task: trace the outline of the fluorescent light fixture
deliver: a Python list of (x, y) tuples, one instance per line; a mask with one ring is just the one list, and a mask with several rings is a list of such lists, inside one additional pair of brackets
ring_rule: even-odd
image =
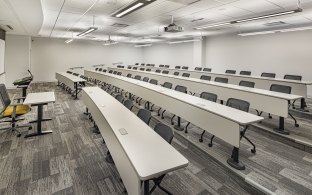
[(75, 36), (81, 37), (86, 35), (98, 29), (97, 27), (90, 27), (90, 28), (82, 32)]
[(114, 17), (115, 17), (119, 18), (127, 15), (133, 12), (138, 9), (143, 7), (157, 0), (136, 0), (132, 2), (125, 7), (118, 10), (111, 15)]
[(217, 27), (221, 26), (230, 25), (231, 23), (232, 22), (227, 22), (225, 23), (221, 23), (209, 25), (206, 25), (193, 28), (197, 30), (203, 29)]
[(72, 42), (74, 39), (69, 39), (64, 42), (67, 43), (67, 44)]
[(237, 34), (240, 36), (247, 36), (260, 35), (269, 34), (273, 34), (277, 32), (275, 31), (264, 31), (260, 32), (255, 32), (249, 33), (245, 33)]
[(117, 17), (121, 17), (126, 14), (144, 5), (143, 3), (138, 3), (133, 6), (120, 13), (115, 16)]
[(175, 44), (182, 43), (193, 42), (202, 41), (198, 39), (193, 39), (191, 40), (186, 40), (174, 41), (170, 41), (169, 44)]
[(301, 31), (308, 30), (312, 30), (312, 26), (308, 26), (310, 27), (305, 27), (297, 28), (285, 29), (279, 31), (281, 32), (288, 32)]
[(136, 44), (138, 45), (134, 45), (134, 47), (148, 47), (153, 45), (151, 44)]
[(312, 30), (312, 26), (310, 26), (308, 27), (292, 28), (287, 29), (275, 30), (267, 31), (253, 32), (249, 33), (245, 33), (237, 34), (240, 36), (245, 36), (260, 35), (268, 34), (281, 33), (290, 32), (299, 31), (308, 30)]

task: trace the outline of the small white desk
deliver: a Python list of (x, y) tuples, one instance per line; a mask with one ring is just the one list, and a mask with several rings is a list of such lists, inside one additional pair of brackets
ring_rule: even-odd
[[(128, 194), (141, 194), (143, 190), (145, 194), (149, 194), (149, 180), (167, 173), (187, 166), (189, 161), (139, 118), (113, 97), (103, 90), (98, 87), (87, 87), (82, 90), (82, 100), (89, 109), (90, 112), (98, 127), (113, 158), (117, 169), (127, 190)], [(144, 189), (142, 189), (141, 181), (144, 181)]]
[(25, 136), (25, 138), (42, 135), (50, 133), (52, 133), (52, 131), (48, 130), (42, 131), (42, 122), (52, 120), (47, 118), (45, 120), (43, 117), (43, 106), (48, 104), (49, 103), (54, 103), (55, 101), (55, 97), (54, 92), (42, 92), (38, 93), (29, 93), (26, 97), (25, 101), (22, 103), (26, 105), (36, 106), (38, 107), (37, 112), (37, 120), (31, 121), (29, 122), (32, 123), (37, 123), (37, 132), (35, 133), (29, 134)]
[(71, 89), (74, 90), (74, 96), (76, 100), (79, 92), (80, 92), (78, 88), (78, 84), (81, 83), (85, 84), (86, 80), (81, 78), (78, 76), (73, 75), (65, 72), (56, 72), (55, 77), (58, 81), (58, 86), (62, 85), (61, 84), (61, 83), (65, 85)]

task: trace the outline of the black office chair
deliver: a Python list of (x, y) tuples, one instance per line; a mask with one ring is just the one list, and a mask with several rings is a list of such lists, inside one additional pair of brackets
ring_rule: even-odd
[(128, 73), (126, 77), (131, 78), (132, 76), (132, 74)]
[(132, 101), (128, 99), (123, 102), (123, 103), (125, 107), (126, 107), (130, 110), (132, 110), (132, 109), (134, 105)]
[[(202, 92), (200, 95), (200, 98), (205, 99), (209, 101), (216, 102), (217, 100), (217, 95), (213, 93), (206, 92)], [(203, 142), (203, 137), (206, 131), (204, 129), (200, 137), (199, 141), (202, 142)]]
[(147, 68), (146, 71), (150, 72), (152, 70), (149, 68)]
[(224, 83), (228, 83), (228, 78), (216, 77), (215, 80), (215, 82)]
[(119, 72), (115, 71), (112, 73), (116, 75), (116, 74)]
[(70, 71), (66, 71), (66, 73), (70, 74), (74, 73)]
[(165, 74), (169, 74), (169, 71), (167, 70), (163, 70), (163, 72), (161, 73)]
[(147, 82), (149, 81), (149, 78), (148, 77), (144, 77), (142, 80), (142, 81)]
[[(179, 85), (178, 84), (175, 88), (175, 92), (176, 91), (183, 93), (186, 93), (187, 95), (187, 87)], [(171, 119), (171, 124), (174, 125), (174, 124), (173, 120), (176, 115), (174, 114)], [(162, 119), (163, 117), (163, 116), (166, 110), (164, 110), (162, 114)]]
[(202, 68), (200, 67), (195, 67), (194, 71), (195, 70), (198, 71), (202, 71)]
[(145, 63), (141, 63), (141, 66), (145, 66)]
[(138, 70), (143, 71), (145, 70), (145, 68), (141, 68)]
[[(172, 83), (168, 82), (166, 82), (162, 85), (160, 86), (170, 89), (172, 89)], [(158, 116), (160, 116), (160, 112), (162, 108), (160, 107), (157, 112)], [(164, 119), (163, 115), (162, 114), (162, 119)], [(164, 111), (166, 111), (165, 109)]]
[[(174, 131), (168, 126), (161, 123), (158, 123), (154, 128), (155, 132), (159, 134), (160, 136), (170, 144), (171, 144), (174, 136)], [(160, 176), (151, 180), (154, 182), (154, 186), (151, 188), (150, 193), (151, 195), (156, 188), (157, 187), (166, 193), (170, 195), (172, 195), (172, 193), (168, 191), (168, 190), (161, 186), (161, 183), (164, 178), (167, 175), (165, 174), (164, 174)]]
[(186, 66), (182, 66), (183, 71), (184, 70), (188, 70), (188, 67)]
[(293, 80), (301, 81), (302, 80), (302, 76), (298, 75), (286, 75), (285, 74), (284, 79)]
[(171, 67), (168, 65), (163, 66), (166, 68), (167, 68)]
[(251, 71), (240, 71), (240, 75), (250, 76), (251, 75)]
[[(0, 119), (9, 119), (7, 120), (0, 121), (0, 123), (10, 123), (10, 127), (0, 129), (1, 130), (10, 130), (13, 132), (18, 132), (17, 137), (20, 137), (21, 135), (20, 131), (17, 129), (24, 128), (28, 128), (28, 130), (32, 129), (32, 125), (18, 125), (16, 124), (18, 121), (25, 120), (18, 117), (25, 115), (31, 111), (31, 109), (28, 105), (24, 105), (20, 103), (13, 103), (10, 98), (6, 88), (4, 84), (0, 84), (0, 101), (1, 105), (0, 110)], [(21, 98), (17, 98), (13, 99), (19, 101), (20, 99), (24, 99), (24, 97), (19, 97)]]
[(179, 72), (174, 72), (174, 74), (172, 75), (178, 76), (179, 74)]
[(141, 76), (140, 75), (136, 75), (134, 78), (134, 79), (139, 80), (141, 80)]
[(230, 74), (236, 74), (236, 70), (226, 70), (225, 73)]
[(144, 109), (140, 109), (137, 115), (138, 117), (148, 125), (149, 125), (149, 123), (151, 119), (151, 112), (148, 110)]
[(122, 72), (118, 72), (117, 75), (121, 76), (122, 74)]
[(263, 72), (261, 75), (261, 77), (274, 78), (275, 78), (276, 74), (274, 73), (269, 73)]
[(137, 67), (133, 67), (133, 70), (137, 70)]
[(95, 71), (98, 71), (99, 68), (95, 68)]
[(159, 67), (164, 67), (164, 65), (159, 65)]
[(151, 64), (151, 67), (155, 67), (155, 64)]
[[(245, 112), (249, 112), (250, 103), (246, 101), (238, 99), (233, 98), (229, 98), (226, 104), (228, 106)], [(245, 134), (248, 128), (248, 126), (247, 124), (244, 128), (240, 128), (240, 139), (244, 138), (254, 147), (251, 150), (251, 151), (254, 155), (256, 152), (256, 147), (254, 143), (247, 137), (246, 138)], [(213, 143), (212, 143), (215, 136), (213, 135), (210, 142), (209, 147), (212, 147)]]
[(77, 73), (73, 73), (74, 76), (79, 76), (79, 74)]
[(190, 77), (190, 73), (184, 73), (183, 72), (182, 77)]
[(175, 69), (181, 69), (181, 66), (175, 66)]
[[(272, 84), (270, 88), (270, 91), (278, 92), (280, 93), (291, 94), (291, 92), (292, 88), (289, 86), (282, 85)], [(295, 127), (299, 127), (299, 123), (298, 125), (296, 118), (289, 112), (288, 111), (289, 116), (295, 121)], [(288, 102), (289, 104), (289, 108), (291, 104), (289, 100)], [(270, 114), (269, 113), (269, 118), (272, 118)]]
[(152, 79), (149, 81), (151, 84), (158, 85), (158, 80), (154, 79)]
[(135, 65), (139, 65), (139, 63), (135, 63)]
[(105, 69), (103, 69), (102, 72), (107, 72), (107, 70)]
[(203, 68), (203, 71), (207, 72), (211, 72), (212, 69), (210, 68)]
[(239, 82), (239, 86), (250, 87), (250, 88), (254, 88), (255, 84), (254, 82), (246, 81), (243, 80)]
[(211, 80), (211, 76), (203, 75), (201, 75), (200, 79), (203, 80), (211, 81), (209, 80)]
[(159, 73), (162, 71), (159, 69), (158, 69), (154, 72)]
[(108, 74), (109, 72), (110, 74), (113, 73), (113, 70), (109, 70)]
[(126, 67), (129, 69), (131, 69), (131, 66)]
[(102, 68), (99, 68), (98, 71), (102, 71)]
[(115, 98), (121, 103), (123, 103), (124, 99), (125, 98), (121, 95), (117, 95)]

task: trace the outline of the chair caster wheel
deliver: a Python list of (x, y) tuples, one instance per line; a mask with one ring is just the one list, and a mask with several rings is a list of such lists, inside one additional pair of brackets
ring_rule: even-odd
[(294, 105), (292, 108), (295, 109)]
[(295, 127), (299, 127), (299, 124), (295, 124)]
[(32, 127), (29, 127), (28, 130), (32, 130)]
[(18, 134), (17, 137), (21, 137), (21, 134)]
[(272, 116), (269, 116), (269, 119), (272, 119)]
[(207, 145), (210, 147), (214, 146), (210, 143)]
[(252, 149), (251, 150), (251, 151), (254, 155), (256, 152), (256, 150)]
[(160, 114), (156, 114), (159, 116), (160, 116)]
[(164, 119), (164, 117), (160, 117), (163, 119)]
[(172, 122), (171, 125), (174, 125), (174, 122)]
[(203, 141), (203, 139), (198, 139), (200, 140), (198, 141), (202, 143)]

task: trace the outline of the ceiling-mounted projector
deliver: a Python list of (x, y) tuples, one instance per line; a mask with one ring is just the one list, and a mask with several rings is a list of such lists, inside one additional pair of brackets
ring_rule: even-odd
[(164, 27), (164, 31), (166, 32), (175, 33), (179, 32), (183, 32), (184, 28), (180, 26), (178, 26), (174, 23), (174, 19), (172, 15), (172, 20), (171, 24), (170, 24), (166, 27)]

